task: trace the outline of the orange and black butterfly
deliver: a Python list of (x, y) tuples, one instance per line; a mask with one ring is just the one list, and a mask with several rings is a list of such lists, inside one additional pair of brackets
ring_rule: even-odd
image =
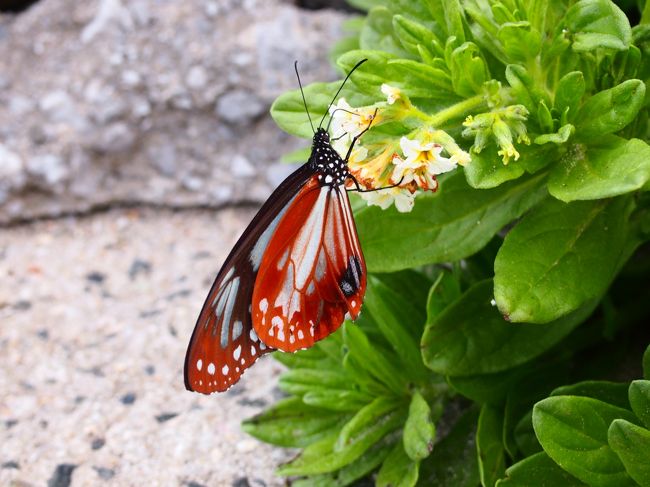
[[(354, 137), (344, 159), (333, 149), (326, 129), (321, 128), (327, 112), (314, 132), (311, 154), (308, 161), (287, 178), (272, 194), (250, 223), (223, 264), (202, 308), (187, 350), (184, 369), (185, 385), (188, 390), (206, 394), (229, 389), (260, 356), (276, 349), (292, 352), (310, 347), (339, 328), (348, 313), (353, 321), (359, 314), (366, 288), (366, 269), (345, 185), (351, 180), (360, 191), (358, 183), (350, 173), (347, 164), (354, 145), (361, 133)], [(346, 81), (363, 60), (352, 69), (332, 100), (331, 107)]]

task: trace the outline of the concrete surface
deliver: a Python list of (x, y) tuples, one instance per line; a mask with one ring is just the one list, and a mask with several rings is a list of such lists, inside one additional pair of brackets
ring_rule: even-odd
[(119, 210), (78, 218), (69, 218), (0, 229), (0, 486), (194, 486), (272, 487), (285, 483), (272, 472), (290, 453), (262, 444), (240, 431), (241, 420), (257, 412), (280, 396), (275, 386), (281, 366), (267, 355), (246, 373), (241, 382), (223, 395), (201, 396), (184, 390), (182, 371), (185, 350), (199, 309), (223, 258), (254, 211), (233, 209), (216, 212), (189, 211)]

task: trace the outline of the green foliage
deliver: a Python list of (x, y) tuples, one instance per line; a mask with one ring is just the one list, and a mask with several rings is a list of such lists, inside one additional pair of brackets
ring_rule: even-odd
[[(650, 65), (650, 2), (595, 0), (410, 0), (349, 1), (368, 14), (346, 23), (347, 36), (334, 47), (331, 60), (342, 74), (367, 57), (341, 93), (354, 112), (379, 114), (360, 142), (368, 152), (367, 160), (349, 162), (352, 171), (384, 161), (373, 182), (391, 176), (403, 140), (439, 144), (446, 159), (457, 161), (458, 169), (437, 176), (438, 191), (419, 191), (413, 208), (367, 206), (361, 197), (352, 196), (356, 224), (370, 274), (361, 316), (309, 350), (274, 356), (288, 368), (278, 385), (289, 396), (244, 423), (244, 430), (264, 442), (300, 449), (298, 457), (278, 469), (280, 475), (295, 477), (293, 486), (345, 486), (371, 475), (378, 486), (599, 486), (650, 485), (650, 352), (647, 323), (650, 222), (650, 128), (648, 124)], [(270, 111), (281, 128), (294, 135), (311, 138), (312, 132), (298, 89), (279, 96)], [(304, 91), (313, 120), (322, 118), (341, 82), (309, 84)], [(641, 25), (631, 26), (626, 15), (638, 8)]]

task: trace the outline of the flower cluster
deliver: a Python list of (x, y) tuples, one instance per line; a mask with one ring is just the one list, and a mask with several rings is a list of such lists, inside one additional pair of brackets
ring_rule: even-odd
[[(382, 141), (381, 148), (377, 149), (370, 145), (370, 150), (357, 141), (348, 161), (350, 171), (362, 188), (373, 191), (361, 193), (361, 197), (371, 205), (376, 205), (384, 209), (394, 204), (399, 212), (408, 212), (413, 208), (415, 196), (421, 191), (436, 191), (438, 184), (435, 176), (455, 169), (459, 165), (464, 165), (470, 162), (470, 155), (459, 147), (451, 136), (444, 131), (422, 128), (414, 130), (409, 136), (402, 136), (398, 143)], [(372, 106), (354, 108), (343, 98), (330, 108), (333, 146), (342, 157), (346, 155), (348, 149), (354, 138), (369, 127), (387, 120), (395, 110), (387, 109), (386, 105), (397, 105), (398, 101), (404, 109), (409, 109), (411, 105), (407, 98), (403, 96), (399, 89), (383, 84), (381, 90), (387, 98), (386, 102)], [(388, 117), (384, 118), (381, 112), (383, 108)], [(443, 156), (444, 151), (449, 157)]]
[(514, 146), (512, 139), (516, 138), (517, 143), (531, 144), (527, 134), (525, 123), (530, 112), (522, 105), (512, 105), (507, 107), (474, 116), (469, 115), (463, 123), (464, 129), (462, 135), (466, 137), (474, 137), (473, 152), (478, 153), (486, 146), (491, 137), (500, 149), (498, 153), (502, 158), (504, 164), (508, 164), (511, 158), (517, 161), (520, 155)]

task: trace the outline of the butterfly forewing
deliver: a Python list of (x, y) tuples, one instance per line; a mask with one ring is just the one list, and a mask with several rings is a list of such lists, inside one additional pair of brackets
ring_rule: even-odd
[(286, 213), (279, 222), (263, 256), (253, 292), (252, 306), (253, 326), (261, 340), (271, 347), (290, 352), (309, 347), (315, 342), (326, 337), (340, 326), (348, 312), (354, 320), (359, 313), (366, 286), (366, 272), (346, 191), (342, 186), (321, 184), (317, 176), (313, 176), (288, 206)]
[(273, 350), (259, 339), (252, 325), (251, 312), (251, 303), (253, 291), (263, 255), (279, 223), (287, 212), (295, 196), (310, 178), (314, 172), (305, 164), (287, 178), (275, 191), (255, 216), (234, 247), (217, 276), (200, 313), (186, 354), (184, 376), (187, 389), (207, 394), (225, 390), (238, 381), (245, 369), (249, 367), (262, 355)]

